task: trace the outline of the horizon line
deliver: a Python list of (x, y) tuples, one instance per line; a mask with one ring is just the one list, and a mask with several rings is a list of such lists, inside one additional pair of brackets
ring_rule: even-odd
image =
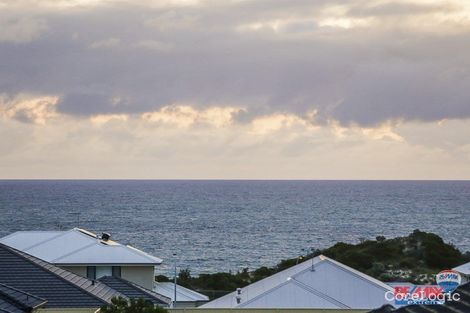
[(259, 178), (254, 179), (252, 178), (0, 178), (0, 181), (300, 181), (310, 182), (317, 181), (352, 181), (378, 181), (376, 182), (390, 181), (428, 182), (450, 181), (459, 182), (468, 182), (470, 179), (303, 179), (279, 178), (281, 179)]

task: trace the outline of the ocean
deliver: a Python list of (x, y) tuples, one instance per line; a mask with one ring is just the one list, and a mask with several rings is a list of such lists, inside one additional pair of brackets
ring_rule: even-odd
[(470, 251), (470, 181), (216, 181), (120, 180), (98, 181), (93, 180), (45, 181), (0, 180), (0, 237), (19, 230), (54, 230), (81, 227), (98, 233), (109, 232), (113, 239), (139, 248), (163, 259), (164, 263), (158, 269), (158, 273), (169, 274), (175, 263), (180, 268), (189, 268), (193, 274), (229, 271), (273, 265), (282, 259), (295, 257), (312, 249), (328, 247), (339, 241), (354, 243), (381, 235), (388, 238), (407, 235), (415, 229), (437, 233), (463, 251)]

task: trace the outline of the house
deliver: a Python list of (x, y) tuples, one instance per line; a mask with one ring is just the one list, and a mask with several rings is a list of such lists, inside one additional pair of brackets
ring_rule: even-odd
[(125, 288), (114, 284), (105, 277), (98, 280), (92, 280), (58, 267), (35, 257), (2, 244), (0, 244), (0, 312), (8, 312), (15, 313), (40, 311), (46, 312), (50, 311), (63, 312), (73, 309), (74, 312), (94, 312), (102, 306), (110, 303), (111, 299), (115, 297), (122, 297), (126, 299), (135, 298), (143, 298), (157, 305), (168, 306), (170, 299), (120, 278), (110, 278), (118, 279), (127, 284)]
[(411, 305), (402, 307), (398, 309), (393, 309), (389, 306), (385, 306), (379, 309), (369, 312), (370, 313), (465, 313), (470, 312), (470, 282), (459, 286), (453, 293), (459, 293), (459, 301), (448, 301), (442, 305)]
[(105, 276), (120, 277), (149, 289), (153, 289), (155, 266), (161, 264), (162, 260), (128, 245), (123, 245), (111, 239), (109, 234), (104, 233), (100, 236), (80, 228), (75, 228), (65, 231), (18, 231), (0, 239), (0, 243), (9, 246), (84, 277), (91, 279), (98, 279)]
[(29, 295), (39, 302), (46, 302), (41, 305), (50, 308), (98, 308), (110, 302), (111, 298), (123, 295), (104, 284), (84, 278), (29, 255), (0, 244), (0, 284), (4, 285), (3, 294), (5, 295), (7, 289), (16, 290), (21, 294)]
[(201, 308), (300, 308), (323, 309), (371, 309), (378, 308), (388, 303), (385, 297), (385, 292), (394, 290), (393, 288), (373, 278), (336, 261), (325, 256), (321, 255), (268, 277), (201, 306)]
[[(184, 287), (177, 284), (176, 287), (176, 303), (174, 303), (174, 307), (197, 307), (209, 301), (209, 297), (190, 289)], [(174, 299), (175, 289), (175, 284), (172, 282), (156, 282), (154, 289), (155, 292), (170, 298), (173, 304)]]
[(470, 262), (464, 264), (454, 268), (452, 269), (460, 273), (462, 280), (462, 282), (460, 283), (464, 284), (470, 282)]

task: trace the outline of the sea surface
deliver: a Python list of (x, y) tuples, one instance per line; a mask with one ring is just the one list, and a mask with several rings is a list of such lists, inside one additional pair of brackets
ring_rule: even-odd
[(388, 237), (404, 236), (416, 229), (437, 233), (463, 251), (470, 251), (470, 181), (157, 181), (84, 181), (23, 181), (0, 181), (0, 237), (19, 230), (49, 230), (69, 229), (77, 226), (100, 233), (104, 231), (111, 233), (113, 239), (142, 249), (165, 260), (158, 272), (168, 275), (175, 263), (180, 268), (189, 268), (193, 274), (238, 270), (246, 267), (251, 269), (264, 265), (273, 265), (282, 259), (295, 257), (313, 248), (324, 248), (340, 241), (354, 243), (381, 235)]

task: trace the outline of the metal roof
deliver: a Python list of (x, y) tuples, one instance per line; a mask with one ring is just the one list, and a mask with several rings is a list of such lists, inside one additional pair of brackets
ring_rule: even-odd
[(92, 308), (99, 307), (110, 302), (111, 298), (119, 296), (125, 297), (125, 296), (106, 285), (77, 275), (22, 252), (2, 244), (0, 244), (0, 283), (1, 283), (35, 296), (47, 300), (46, 306), (50, 308)]
[(466, 275), (470, 275), (470, 262), (464, 264), (454, 268), (452, 269), (458, 272)]
[(247, 286), (241, 289), (240, 303), (237, 303), (237, 294), (234, 292), (203, 305), (202, 308), (302, 308), (347, 309), (373, 309), (388, 303), (385, 298), (385, 293), (394, 289), (373, 278), (325, 256), (321, 255), (306, 261)]
[[(177, 302), (205, 302), (209, 301), (209, 297), (205, 295), (184, 287), (177, 284), (176, 287), (176, 294), (177, 292), (176, 298)], [(170, 282), (156, 282), (154, 287), (154, 291), (167, 297), (174, 301), (174, 283)]]
[(27, 253), (43, 260), (58, 265), (156, 265), (161, 264), (162, 260), (135, 248), (127, 245), (123, 245), (112, 240), (103, 241), (95, 234), (79, 228), (75, 228), (67, 231), (19, 231), (11, 234), (0, 239), (0, 243), (7, 245), (16, 249)]
[(45, 305), (47, 301), (43, 299), (28, 293), (22, 291), (4, 284), (0, 284), (0, 312), (19, 313), (30, 312), (34, 309), (41, 307)]
[(166, 306), (171, 303), (171, 299), (155, 292), (128, 281), (121, 278), (109, 276), (107, 276), (97, 279), (100, 281), (129, 298), (143, 298), (143, 299), (151, 302), (156, 305), (162, 305)]

